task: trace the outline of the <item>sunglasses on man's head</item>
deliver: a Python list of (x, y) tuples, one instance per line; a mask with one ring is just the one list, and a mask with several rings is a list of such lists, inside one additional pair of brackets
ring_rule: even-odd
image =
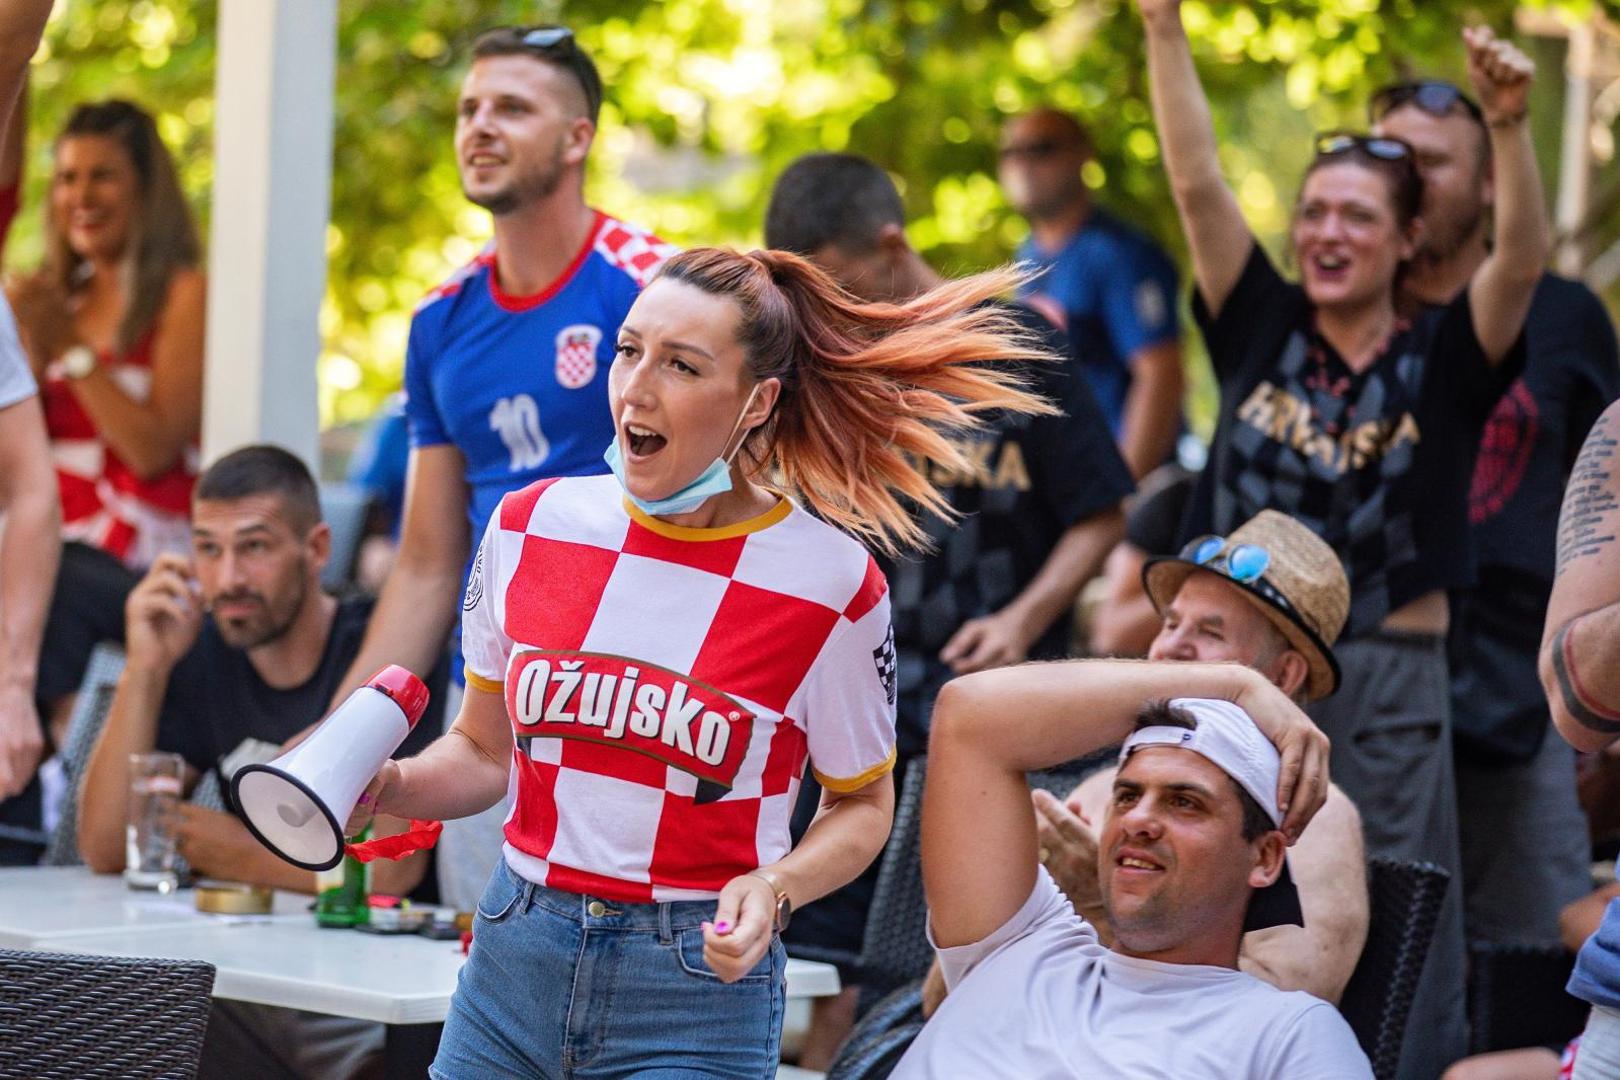
[(1315, 152), (1317, 157), (1331, 157), (1349, 153), (1360, 152), (1380, 160), (1394, 162), (1410, 161), (1413, 155), (1411, 147), (1406, 143), (1397, 139), (1339, 131), (1320, 133), (1315, 138)]
[(1181, 551), (1180, 558), (1253, 589), (1284, 611), (1293, 612), (1293, 606), (1286, 596), (1264, 576), (1271, 564), (1271, 555), (1265, 547), (1250, 543), (1231, 544), (1225, 536), (1210, 534), (1191, 540)]
[(573, 70), (586, 96), (591, 115), (595, 115), (600, 106), (600, 92), (593, 92), (590, 81), (580, 66), (585, 57), (579, 48), (573, 32), (570, 28), (559, 26), (544, 26), (526, 30), (520, 39), (522, 44), (541, 53), (551, 60), (569, 65)]
[(1440, 80), (1422, 80), (1398, 83), (1382, 88), (1374, 94), (1369, 103), (1370, 116), (1376, 123), (1394, 110), (1409, 104), (1415, 105), (1429, 115), (1440, 117), (1449, 116), (1459, 104), (1475, 122), (1484, 124), (1484, 117), (1480, 106), (1454, 84)]

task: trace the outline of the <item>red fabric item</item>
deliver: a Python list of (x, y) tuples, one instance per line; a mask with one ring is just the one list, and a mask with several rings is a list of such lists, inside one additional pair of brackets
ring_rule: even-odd
[(430, 849), (435, 846), (444, 825), (439, 821), (412, 820), (410, 828), (405, 832), (392, 836), (373, 839), (362, 843), (346, 845), (345, 851), (363, 864), (379, 858), (397, 861), (416, 852)]

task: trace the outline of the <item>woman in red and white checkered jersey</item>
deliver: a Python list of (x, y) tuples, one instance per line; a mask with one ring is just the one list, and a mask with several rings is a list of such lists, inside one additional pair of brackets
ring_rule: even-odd
[[(614, 475), (544, 480), (505, 496), (482, 540), (463, 606), (468, 695), (450, 732), (417, 758), (383, 766), (367, 809), (413, 818), (479, 813), (514, 786), (503, 857), (480, 904), (474, 939), (433, 1069), (433, 1076), (774, 1076), (783, 1008), (785, 956), (777, 934), (793, 910), (851, 881), (880, 852), (892, 818), (894, 665), (886, 582), (862, 542), (893, 552), (922, 540), (909, 507), (943, 508), (929, 478), (912, 463), (927, 458), (949, 473), (974, 467), (940, 430), (972, 427), (983, 410), (1049, 411), (987, 356), (1015, 362), (1046, 357), (989, 300), (1017, 280), (1008, 272), (954, 282), (904, 305), (862, 305), (799, 257), (701, 248), (672, 257), (624, 319), (609, 388), (617, 437), (607, 454)], [(826, 791), (820, 815), (796, 848), (790, 848), (789, 816), (807, 762)]]

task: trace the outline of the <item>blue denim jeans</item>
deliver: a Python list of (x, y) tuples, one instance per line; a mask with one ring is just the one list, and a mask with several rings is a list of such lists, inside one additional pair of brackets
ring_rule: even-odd
[(635, 1076), (644, 1080), (710, 1077), (769, 1080), (777, 1070), (785, 994), (786, 953), (777, 938), (754, 970), (733, 984), (723, 984), (704, 962), (701, 922), (714, 916), (714, 901), (624, 904), (538, 886), (519, 877), (501, 861), (479, 903), (470, 955), (462, 970), (430, 1076), (435, 1080), (476, 1080), (523, 1077), (576, 1080)]

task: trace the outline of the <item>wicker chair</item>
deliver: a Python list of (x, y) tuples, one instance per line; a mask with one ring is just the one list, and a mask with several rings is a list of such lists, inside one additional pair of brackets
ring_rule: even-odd
[(1338, 1006), (1372, 1064), (1374, 1075), (1380, 1080), (1395, 1076), (1409, 1014), (1450, 875), (1446, 870), (1433, 864), (1375, 857), (1368, 859), (1369, 923), (1366, 945)]
[(1559, 945), (1504, 944), (1475, 942), (1470, 945), (1468, 1012), (1470, 1025), (1470, 1053), (1475, 1054), (1526, 1047), (1563, 1044), (1583, 1030), (1591, 1006), (1569, 995), (1565, 990), (1576, 956)]
[(0, 1076), (50, 1080), (178, 1080), (195, 1076), (207, 1025), (215, 968), (200, 962), (97, 957), (0, 949)]
[(49, 839), (43, 861), (45, 865), (59, 866), (80, 865), (77, 838), (77, 804), (79, 788), (91, 753), (106, 719), (125, 660), (123, 650), (111, 643), (101, 643), (94, 648), (87, 663), (60, 753), (67, 780), (59, 805), (60, 815)]
[(837, 1057), (826, 1075), (826, 1080), (869, 1080), (887, 1075), (922, 1026), (922, 979), (916, 979), (897, 989), (867, 1010), (840, 1047)]

